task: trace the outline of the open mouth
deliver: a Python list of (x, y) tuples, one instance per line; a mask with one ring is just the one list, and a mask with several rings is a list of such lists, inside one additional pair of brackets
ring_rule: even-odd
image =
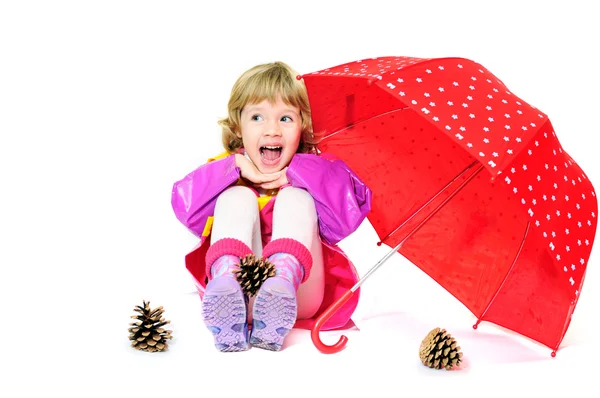
[(260, 152), (262, 160), (267, 164), (273, 164), (277, 162), (280, 158), (282, 153), (283, 147), (277, 146), (260, 146)]

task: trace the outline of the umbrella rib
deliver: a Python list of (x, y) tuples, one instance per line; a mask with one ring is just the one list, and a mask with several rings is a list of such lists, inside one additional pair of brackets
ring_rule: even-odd
[(482, 314), (478, 318), (477, 322), (473, 326), (474, 329), (476, 329), (491, 306), (497, 296), (501, 290), (516, 263), (519, 256), (524, 246), (525, 241), (529, 231), (530, 223), (528, 220), (524, 235), (518, 250), (509, 269), (506, 274), (504, 278), (498, 287), (492, 298), (488, 303)]
[(398, 245), (391, 250), (374, 266), (349, 290), (354, 293), (367, 279), (371, 275), (390, 257), (399, 250), (406, 241), (413, 235), (443, 207), (459, 192), (478, 174), (483, 170), (483, 166), (481, 163), (478, 168), (461, 183), (458, 188), (451, 192), (449, 196), (447, 197), (434, 209), (416, 226), (406, 235)]
[(394, 234), (403, 227), (409, 222), (426, 207), (457, 180), (461, 177), (479, 161), (475, 160), (470, 164), (451, 180), (439, 191), (426, 202), (421, 206), (409, 217), (396, 228), (382, 239), (378, 244), (380, 244)]
[(378, 114), (369, 118), (347, 126), (342, 129), (338, 130), (327, 135), (323, 137), (321, 141), (322, 141), (347, 130), (358, 125), (362, 123), (364, 123), (376, 118), (400, 111), (410, 108), (407, 106), (404, 107), (388, 111), (384, 113)]

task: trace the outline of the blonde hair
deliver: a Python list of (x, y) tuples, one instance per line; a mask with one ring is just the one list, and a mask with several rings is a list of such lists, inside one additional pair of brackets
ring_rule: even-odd
[(297, 79), (297, 72), (283, 62), (274, 62), (255, 66), (243, 73), (237, 80), (233, 86), (228, 104), (228, 116), (219, 120), (218, 124), (222, 127), (222, 142), (225, 149), (228, 153), (236, 153), (243, 145), (242, 139), (237, 136), (236, 132), (241, 134), (241, 113), (245, 105), (259, 103), (266, 99), (274, 103), (279, 95), (283, 102), (299, 109), (301, 120), (301, 138), (297, 153), (316, 153), (316, 146), (318, 141), (312, 129), (311, 113), (306, 88), (303, 81)]

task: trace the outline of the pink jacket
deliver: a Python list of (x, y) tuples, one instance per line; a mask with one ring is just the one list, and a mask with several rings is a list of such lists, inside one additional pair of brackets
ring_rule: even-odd
[[(286, 175), (291, 186), (306, 189), (314, 199), (318, 218), (320, 235), (323, 248), (323, 257), (325, 276), (325, 293), (322, 305), (312, 319), (296, 321), (295, 327), (299, 328), (310, 329), (316, 318), (324, 312), (329, 306), (356, 284), (358, 277), (355, 267), (339, 247), (337, 243), (357, 229), (371, 209), (371, 190), (340, 160), (330, 160), (323, 156), (308, 154), (296, 154), (289, 166)], [(235, 156), (226, 156), (221, 158), (211, 159), (204, 165), (196, 169), (174, 184), (172, 192), (172, 207), (178, 220), (200, 239), (195, 248), (185, 256), (186, 267), (193, 277), (202, 298), (206, 284), (205, 257), (210, 241), (210, 234), (216, 199), (228, 187), (238, 184), (245, 185), (235, 164)], [(359, 288), (349, 301), (324, 324), (323, 330), (339, 329), (347, 325), (358, 303), (360, 293)], [(259, 197), (257, 192), (257, 199), (259, 204), (263, 245), (271, 240), (272, 215), (276, 196)]]

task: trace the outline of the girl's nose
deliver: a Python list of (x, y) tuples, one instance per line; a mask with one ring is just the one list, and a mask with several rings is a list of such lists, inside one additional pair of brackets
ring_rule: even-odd
[(265, 134), (269, 136), (280, 136), (281, 134), (281, 129), (278, 121), (276, 120), (274, 121), (268, 122), (266, 126)]

